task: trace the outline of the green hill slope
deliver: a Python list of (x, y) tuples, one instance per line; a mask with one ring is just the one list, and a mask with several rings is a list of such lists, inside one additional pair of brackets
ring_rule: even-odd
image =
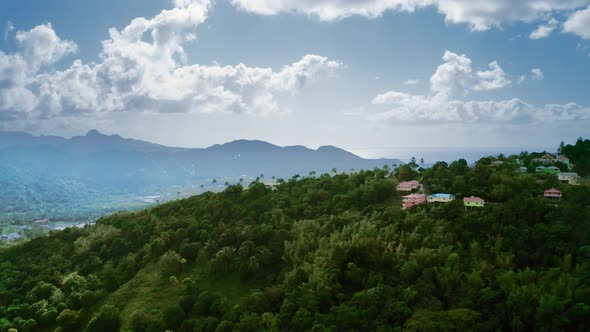
[[(386, 169), (312, 178), (293, 178), (273, 188), (258, 182), (246, 189), (235, 185), (219, 194), (208, 193), (134, 213), (117, 214), (100, 220), (95, 227), (65, 230), (0, 252), (0, 325), (4, 331), (13, 325), (24, 331), (60, 329), (64, 331), (88, 330), (161, 331), (167, 329), (177, 331), (376, 330), (439, 331), (476, 330), (480, 331), (585, 330), (590, 329), (590, 191), (588, 187), (565, 187), (563, 201), (550, 205), (538, 194), (555, 179), (515, 173), (510, 167), (490, 168), (486, 166), (460, 172), (487, 172), (476, 185), (481, 192), (499, 185), (507, 188), (501, 204), (490, 204), (480, 210), (465, 210), (460, 201), (438, 206), (421, 205), (404, 212), (400, 209), (399, 194), (393, 191), (400, 175)], [(445, 172), (427, 174), (433, 185), (443, 186), (442, 175), (453, 178), (454, 167)]]

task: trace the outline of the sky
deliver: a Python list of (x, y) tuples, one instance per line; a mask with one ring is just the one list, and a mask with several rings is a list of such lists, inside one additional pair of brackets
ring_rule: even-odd
[(5, 0), (0, 3), (0, 101), (0, 130), (24, 131), (36, 134), (67, 136), (81, 135), (91, 129), (172, 146), (203, 147), (239, 139), (260, 139), (279, 145), (339, 146), (365, 157), (397, 157), (404, 151), (434, 149), (531, 149), (555, 147), (562, 141), (571, 142), (590, 133), (590, 0), (189, 0), (63, 1)]

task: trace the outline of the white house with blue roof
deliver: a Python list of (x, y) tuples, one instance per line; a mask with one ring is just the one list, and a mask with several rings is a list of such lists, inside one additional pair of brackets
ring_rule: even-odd
[(438, 194), (434, 194), (427, 197), (427, 201), (430, 203), (434, 203), (438, 202), (443, 203), (447, 203), (452, 201), (456, 198), (455, 196), (451, 194), (441, 193), (436, 193)]

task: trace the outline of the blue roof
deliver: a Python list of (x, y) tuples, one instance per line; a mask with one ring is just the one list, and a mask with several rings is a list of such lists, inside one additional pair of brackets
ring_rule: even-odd
[(438, 194), (433, 194), (432, 197), (439, 198), (454, 198), (455, 196), (451, 194), (441, 193), (436, 193)]

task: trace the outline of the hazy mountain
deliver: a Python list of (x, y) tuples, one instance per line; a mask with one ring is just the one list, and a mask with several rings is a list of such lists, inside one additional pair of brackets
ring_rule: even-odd
[(242, 177), (255, 177), (263, 173), (266, 177), (289, 177), (296, 174), (306, 174), (312, 170), (319, 173), (328, 172), (335, 168), (339, 170), (367, 169), (402, 163), (394, 159), (364, 159), (344, 150), (330, 146), (321, 147), (315, 150), (300, 146), (281, 147), (262, 141), (239, 140), (206, 148), (189, 149), (168, 147), (144, 141), (124, 138), (118, 135), (104, 135), (94, 129), (83, 136), (76, 136), (69, 139), (52, 136), (35, 136), (23, 133), (0, 132), (0, 165), (12, 167), (52, 177), (65, 177), (86, 183), (90, 185), (118, 192), (140, 192), (173, 186), (194, 186), (215, 179), (236, 180)]

